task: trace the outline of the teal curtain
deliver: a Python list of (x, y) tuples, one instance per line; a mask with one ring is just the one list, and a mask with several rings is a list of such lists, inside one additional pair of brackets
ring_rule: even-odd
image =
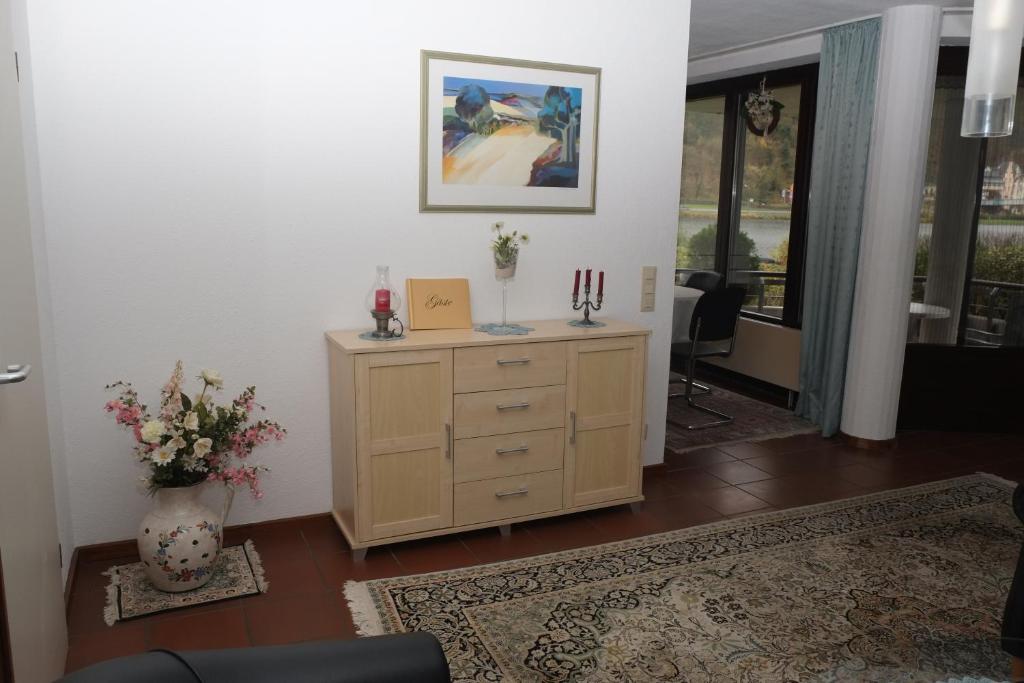
[(825, 30), (820, 63), (809, 201), (801, 344), (800, 397), (795, 411), (820, 426), (825, 437), (834, 435), (839, 430), (860, 239), (866, 172), (873, 113), (881, 20), (870, 19)]

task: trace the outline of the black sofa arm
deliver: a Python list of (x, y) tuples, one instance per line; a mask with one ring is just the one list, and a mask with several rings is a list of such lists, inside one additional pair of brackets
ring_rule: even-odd
[(278, 683), (284, 681), (291, 683), (450, 683), (450, 673), (442, 648), (434, 636), (424, 631), (343, 641), (323, 641), (281, 646), (170, 653), (158, 651), (101, 662), (65, 676), (58, 683), (125, 683), (129, 682), (164, 683)]

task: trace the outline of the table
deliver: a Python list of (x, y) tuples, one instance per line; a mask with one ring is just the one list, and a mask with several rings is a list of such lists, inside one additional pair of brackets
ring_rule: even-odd
[(909, 309), (908, 342), (913, 342), (920, 339), (922, 320), (931, 320), (946, 319), (950, 317), (951, 313), (950, 309), (945, 307), (917, 302), (911, 302)]
[(916, 302), (910, 302), (910, 314), (911, 318), (924, 319), (944, 319), (950, 317), (950, 309), (936, 305), (932, 305)]
[(672, 332), (671, 343), (679, 343), (689, 341), (689, 329), (691, 317), (697, 301), (704, 292), (694, 288), (675, 285), (674, 290), (674, 302)]

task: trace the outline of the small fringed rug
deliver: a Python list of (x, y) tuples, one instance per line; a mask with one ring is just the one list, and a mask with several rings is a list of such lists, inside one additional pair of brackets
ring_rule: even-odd
[(269, 585), (265, 578), (260, 558), (251, 539), (241, 545), (224, 548), (219, 561), (220, 565), (212, 578), (200, 588), (180, 593), (172, 593), (161, 591), (152, 586), (145, 574), (142, 563), (138, 562), (111, 567), (104, 575), (111, 577), (107, 589), (107, 602), (104, 612), (104, 621), (111, 626), (116, 622), (180, 608), (263, 593), (268, 589)]

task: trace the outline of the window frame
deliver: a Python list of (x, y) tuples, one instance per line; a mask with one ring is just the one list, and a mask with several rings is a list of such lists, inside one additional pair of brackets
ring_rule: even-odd
[(769, 89), (800, 84), (801, 90), (795, 156), (793, 200), (789, 228), (789, 247), (782, 318), (744, 310), (741, 315), (748, 318), (797, 329), (801, 327), (808, 205), (819, 64), (815, 63), (690, 85), (686, 89), (686, 101), (724, 96), (724, 112), (715, 259), (715, 270), (728, 278), (731, 237), (739, 222), (741, 205), (736, 199), (740, 196), (743, 148), (739, 143), (743, 126), (741, 107), (747, 93), (758, 88), (763, 77)]

